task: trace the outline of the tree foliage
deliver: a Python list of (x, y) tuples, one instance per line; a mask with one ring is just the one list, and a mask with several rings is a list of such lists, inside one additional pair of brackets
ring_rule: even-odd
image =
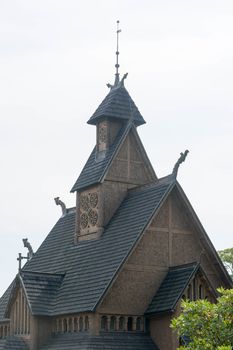
[(233, 289), (225, 290), (222, 288), (218, 290), (221, 295), (217, 300), (216, 305), (207, 300), (187, 301), (182, 301), (182, 312), (180, 316), (172, 320), (171, 326), (178, 334), (178, 336), (186, 340), (185, 344), (180, 346), (177, 350), (233, 350)]
[(220, 251), (218, 251), (218, 253), (224, 264), (227, 270), (233, 279), (233, 246), (232, 248), (228, 248)]

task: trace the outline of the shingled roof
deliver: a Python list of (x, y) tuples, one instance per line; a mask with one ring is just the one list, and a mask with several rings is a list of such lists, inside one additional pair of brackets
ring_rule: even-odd
[(88, 121), (88, 124), (92, 124), (94, 125), (101, 119), (107, 117), (115, 119), (115, 118), (125, 120), (130, 120), (137, 126), (145, 123), (145, 121), (125, 87), (120, 84), (116, 87), (112, 88), (108, 94)]
[(55, 300), (58, 290), (61, 285), (64, 275), (57, 274), (39, 273), (35, 272), (21, 271), (20, 273), (20, 277), (22, 280), (25, 289), (27, 293), (28, 301), (33, 315), (50, 315), (53, 310), (53, 304)]
[[(173, 183), (162, 184), (156, 183), (149, 186), (145, 186), (139, 189), (131, 190), (113, 217), (100, 239), (80, 242), (77, 246), (73, 244), (75, 223), (75, 214), (71, 213), (59, 219), (59, 220), (40, 247), (34, 256), (24, 267), (23, 272), (51, 273), (52, 274), (64, 274), (64, 278), (60, 287), (57, 291), (55, 301), (49, 314), (53, 315), (77, 312), (93, 311), (104, 294), (116, 274), (129, 254), (137, 240), (144, 230), (153, 215), (163, 202), (173, 186)], [(40, 314), (40, 309), (36, 310)]]
[(5, 315), (9, 299), (14, 285), (14, 280), (7, 289), (0, 299), (0, 321), (3, 321), (5, 319)]
[(101, 182), (102, 179), (110, 163), (122, 142), (132, 127), (132, 123), (129, 122), (122, 127), (119, 132), (114, 142), (107, 151), (104, 158), (97, 161), (96, 158), (96, 148), (95, 146), (83, 169), (73, 187), (72, 186), (71, 192), (74, 192), (88, 186)]
[(25, 341), (22, 339), (18, 337), (14, 336), (11, 336), (4, 339), (0, 339), (0, 350), (27, 350), (29, 349)]
[(123, 125), (119, 131), (113, 143), (106, 152), (105, 157), (96, 160), (96, 146), (93, 150), (78, 178), (71, 190), (71, 192), (79, 191), (79, 190), (90, 186), (99, 183), (103, 182), (105, 176), (115, 156), (129, 133), (132, 132), (137, 139), (138, 144), (138, 148), (144, 153), (144, 157), (147, 159), (147, 163), (151, 176), (151, 182), (157, 179), (156, 175), (148, 157), (141, 142), (137, 132), (136, 128), (131, 121)]
[(109, 349), (116, 350), (158, 350), (157, 346), (154, 343), (148, 334), (139, 333), (109, 332), (101, 332), (99, 336), (94, 336), (84, 332), (80, 332), (76, 333), (67, 333), (54, 336), (41, 350), (68, 350), (66, 349), (75, 350), (86, 350), (90, 349), (97, 350)]
[(178, 301), (181, 297), (190, 280), (197, 270), (199, 265), (196, 263), (180, 266), (170, 268), (161, 285), (159, 289), (153, 298), (151, 303), (147, 309), (146, 314), (154, 314), (158, 313), (174, 311), (174, 309)]

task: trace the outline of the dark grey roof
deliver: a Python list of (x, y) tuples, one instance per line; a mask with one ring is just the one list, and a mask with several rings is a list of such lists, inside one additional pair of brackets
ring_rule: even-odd
[(146, 314), (153, 314), (165, 312), (173, 311), (178, 301), (181, 297), (184, 290), (187, 286), (190, 280), (199, 267), (197, 263), (187, 265), (179, 266), (170, 268), (159, 289), (153, 298), (151, 303), (147, 309)]
[(79, 332), (77, 333), (67, 333), (54, 336), (41, 350), (103, 350), (103, 349), (110, 350), (158, 350), (158, 348), (153, 342), (151, 338), (146, 334), (140, 333), (108, 332), (101, 332), (101, 334), (97, 336), (91, 335), (85, 332)]
[(10, 285), (6, 291), (0, 299), (0, 321), (4, 320), (5, 318), (5, 314), (7, 307), (8, 303), (11, 293), (12, 290), (14, 285), (14, 280)]
[(42, 273), (29, 272), (25, 271), (21, 271), (20, 276), (23, 282), (24, 287), (27, 293), (28, 300), (31, 310), (32, 314), (37, 315), (49, 315), (52, 310), (52, 306), (56, 296), (58, 290), (61, 285), (63, 279), (63, 275)]
[(0, 339), (0, 350), (29, 350), (28, 346), (27, 345), (24, 341), (24, 340), (18, 337), (12, 336), (4, 339)]
[(129, 94), (125, 87), (119, 85), (118, 87), (111, 89), (108, 94), (88, 121), (89, 124), (96, 124), (99, 119), (106, 117), (115, 118), (125, 120), (130, 120), (137, 126), (146, 123), (139, 111)]
[(133, 125), (131, 123), (127, 123), (121, 128), (114, 142), (107, 151), (105, 157), (102, 159), (97, 161), (95, 155), (96, 157), (96, 148), (95, 146), (83, 169), (74, 185), (70, 191), (73, 192), (97, 183), (101, 182), (102, 179), (110, 163), (119, 147)]
[(53, 314), (60, 314), (89, 311), (94, 310), (116, 274), (120, 268), (153, 215), (168, 194), (174, 184), (162, 184), (156, 183), (152, 185), (142, 187), (136, 190), (131, 190), (113, 217), (100, 239), (96, 240), (84, 241), (74, 245), (74, 238), (75, 218), (75, 214), (68, 214), (60, 219), (47, 237), (31, 260), (25, 266), (23, 271), (55, 273), (65, 274), (62, 284), (57, 293), (56, 302), (53, 306)]

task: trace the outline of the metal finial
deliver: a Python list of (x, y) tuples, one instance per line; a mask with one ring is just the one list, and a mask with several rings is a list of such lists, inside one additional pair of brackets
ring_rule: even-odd
[(119, 34), (121, 31), (121, 29), (119, 29), (119, 25), (120, 21), (118, 19), (117, 21), (117, 32), (116, 30), (117, 37), (117, 41), (116, 58), (116, 65), (115, 63), (116, 70), (115, 77), (115, 81), (114, 85), (117, 86), (119, 82), (119, 66), (120, 68), (119, 61)]
[(185, 150), (184, 154), (182, 151), (180, 154), (180, 156), (175, 165), (173, 169), (173, 170), (172, 174), (175, 179), (177, 176), (178, 171), (180, 164), (184, 162), (189, 152), (189, 150)]

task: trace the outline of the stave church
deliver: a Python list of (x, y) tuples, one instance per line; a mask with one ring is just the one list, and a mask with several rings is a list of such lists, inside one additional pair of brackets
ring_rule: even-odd
[(117, 48), (117, 59), (114, 85), (108, 84), (110, 91), (87, 122), (90, 126), (96, 128), (96, 138), (94, 147), (84, 167), (70, 191), (76, 195), (76, 206), (68, 209), (59, 198), (55, 198), (56, 204), (60, 206), (62, 214), (37, 251), (33, 252), (29, 242), (25, 238), (24, 245), (28, 249), (27, 262), (22, 266), (23, 255), (19, 255), (19, 270), (15, 278), (0, 299), (0, 350), (107, 350), (175, 350), (182, 341), (170, 328), (171, 319), (179, 314), (181, 300), (185, 298), (190, 300), (207, 299), (214, 302), (217, 296), (217, 288), (221, 286), (228, 288), (232, 286), (231, 280), (210, 240), (177, 179), (177, 175), (180, 165), (186, 158), (188, 150), (181, 154), (172, 172), (165, 177), (158, 178), (144, 148), (137, 129), (146, 122), (125, 87), (126, 74), (120, 80), (118, 57), (119, 53)]

